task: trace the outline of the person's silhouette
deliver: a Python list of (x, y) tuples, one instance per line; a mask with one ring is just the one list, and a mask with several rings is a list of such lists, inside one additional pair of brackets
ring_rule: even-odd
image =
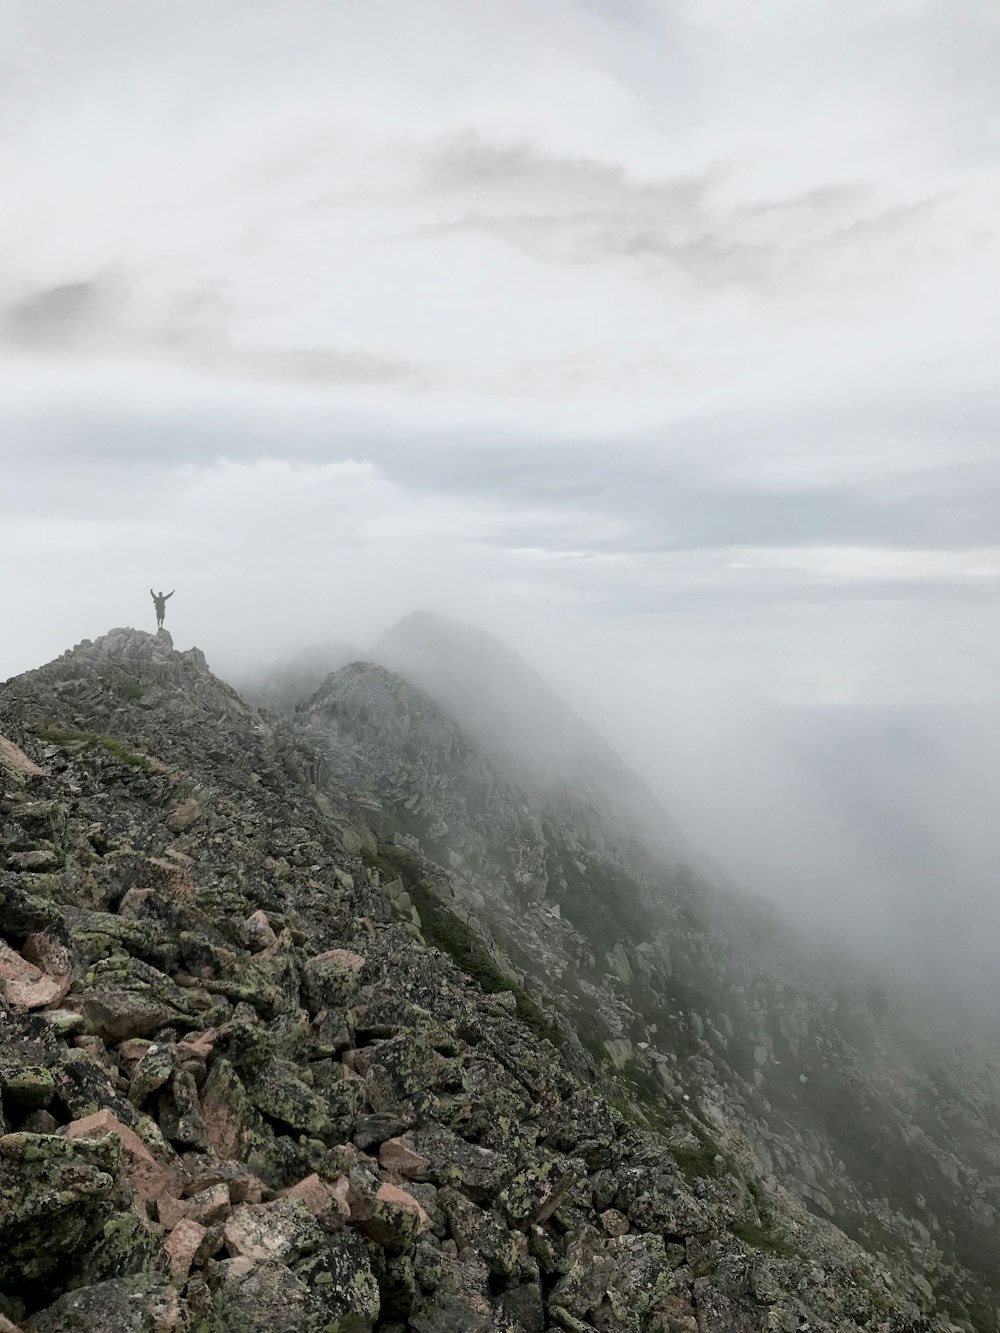
[(174, 589), (168, 594), (164, 594), (162, 590), (158, 593), (154, 592), (151, 587), (150, 594), (154, 602), (156, 614), (158, 630), (162, 629), (165, 613), (165, 604), (168, 599), (174, 595)]

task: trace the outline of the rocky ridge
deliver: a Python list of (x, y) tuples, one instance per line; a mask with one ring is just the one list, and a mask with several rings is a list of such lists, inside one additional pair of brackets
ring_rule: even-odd
[(174, 653), (169, 637), (120, 629), (0, 688), (0, 1328), (46, 1333), (109, 1329), (234, 1333), (238, 1330), (454, 1333), (620, 1330), (624, 1333), (728, 1333), (732, 1330), (849, 1330), (909, 1333), (949, 1326), (918, 1311), (907, 1275), (874, 1258), (767, 1179), (739, 1130), (718, 1124), (707, 1165), (703, 1123), (678, 1093), (675, 1124), (661, 1134), (612, 1106), (522, 1014), (515, 989), (484, 990), (424, 937), (423, 921), (406, 912), (384, 864), (386, 808), (367, 789), (354, 790), (307, 735), (257, 713), (210, 673), (199, 652)]
[[(295, 725), (324, 756), (332, 775), (379, 806), (378, 825), (392, 844), (379, 850), (390, 899), (404, 920), (415, 908), (427, 937), (460, 954), (485, 984), (510, 976), (558, 1030), (563, 1056), (580, 1077), (597, 1083), (653, 1125), (671, 1125), (680, 1102), (697, 1108), (703, 1140), (713, 1143), (721, 1127), (739, 1126), (763, 1168), (795, 1192), (809, 1210), (834, 1222), (907, 1276), (911, 1296), (927, 1309), (941, 1308), (973, 1327), (994, 1328), (1000, 1292), (995, 1237), (1000, 1201), (1000, 1142), (994, 1109), (1000, 1090), (1000, 1068), (995, 1037), (914, 1007), (858, 964), (809, 948), (764, 907), (715, 890), (687, 868), (659, 859), (602, 811), (586, 810), (519, 785), (499, 754), (476, 742), (428, 697), (386, 669), (359, 662), (335, 674), (295, 714)], [(468, 938), (486, 947), (477, 960)]]

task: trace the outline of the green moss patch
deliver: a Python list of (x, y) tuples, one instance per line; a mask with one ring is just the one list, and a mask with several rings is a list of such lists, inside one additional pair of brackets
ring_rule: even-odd
[(488, 995), (506, 991), (514, 996), (517, 1015), (534, 1034), (559, 1046), (561, 1039), (560, 1034), (539, 1005), (516, 981), (502, 970), (471, 928), (461, 918), (442, 903), (426, 880), (423, 862), (417, 854), (395, 844), (381, 844), (376, 852), (362, 852), (364, 863), (378, 869), (385, 878), (401, 878), (420, 917), (422, 933), (427, 942), (447, 954), (460, 969), (472, 977)]
[(127, 766), (147, 772), (152, 771), (152, 763), (148, 756), (132, 750), (117, 740), (88, 731), (75, 730), (56, 725), (35, 730), (35, 734), (41, 741), (66, 747), (90, 748), (95, 747), (101, 749), (117, 761)]
[(734, 1222), (731, 1227), (732, 1234), (752, 1248), (768, 1252), (783, 1258), (791, 1259), (798, 1256), (798, 1251), (778, 1233), (772, 1229), (747, 1222)]

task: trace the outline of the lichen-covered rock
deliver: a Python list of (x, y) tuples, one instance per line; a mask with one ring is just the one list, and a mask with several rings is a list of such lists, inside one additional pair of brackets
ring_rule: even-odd
[(128, 1098), (136, 1107), (140, 1106), (150, 1094), (157, 1091), (172, 1078), (174, 1071), (174, 1059), (173, 1052), (169, 1046), (151, 1044), (136, 1062), (132, 1072), (128, 1092)]
[(519, 1253), (515, 1238), (503, 1219), (496, 1212), (479, 1208), (459, 1190), (453, 1187), (447, 1187), (438, 1192), (437, 1203), (447, 1217), (451, 1233), (461, 1254), (470, 1249), (481, 1256), (492, 1274), (507, 1278), (514, 1272), (518, 1262)]
[(512, 1174), (512, 1165), (496, 1152), (467, 1142), (451, 1130), (437, 1124), (430, 1123), (422, 1126), (407, 1136), (414, 1152), (428, 1163), (425, 1169), (415, 1165), (409, 1173), (411, 1179), (430, 1181), (438, 1185), (454, 1184), (460, 1187), (473, 1199), (480, 1202), (489, 1202)]
[(302, 973), (303, 988), (308, 1006), (313, 1014), (325, 1009), (342, 1010), (348, 1008), (360, 987), (365, 961), (364, 957), (350, 950), (336, 948), (310, 958), (305, 963)]
[(80, 1119), (106, 1109), (123, 1124), (133, 1126), (138, 1119), (136, 1110), (118, 1088), (116, 1081), (107, 1064), (96, 1053), (86, 1049), (67, 1051), (52, 1071), (58, 1097), (74, 1119)]
[(367, 1333), (377, 1325), (381, 1305), (379, 1284), (372, 1270), (368, 1249), (360, 1237), (351, 1230), (343, 1229), (328, 1237), (322, 1248), (297, 1263), (294, 1267), (295, 1275), (308, 1286), (313, 1307), (327, 1323), (316, 1325), (322, 1329), (336, 1328), (339, 1333)]
[[(117, 913), (73, 907), (66, 912), (66, 920), (74, 957), (84, 964), (92, 965), (119, 954), (129, 954), (150, 964), (162, 972), (176, 969), (178, 950), (175, 931), (158, 919), (148, 914), (141, 915), (134, 911), (137, 900), (133, 895), (140, 891), (132, 890), (123, 900)], [(171, 998), (182, 1001), (174, 992)], [(145, 889), (144, 894), (153, 892)]]
[(225, 1224), (224, 1239), (231, 1255), (245, 1257), (255, 1262), (271, 1260), (287, 1264), (321, 1247), (324, 1237), (324, 1232), (308, 1209), (296, 1200), (285, 1197), (266, 1204), (254, 1205), (245, 1204), (235, 1208)]
[(121, 1149), (120, 1159), (123, 1173), (139, 1202), (147, 1206), (167, 1193), (175, 1183), (176, 1177), (165, 1163), (157, 1160), (144, 1142), (134, 1130), (121, 1122), (107, 1108), (73, 1121), (66, 1128), (66, 1138), (71, 1141), (100, 1141), (112, 1136), (118, 1141)]
[(209, 1144), (221, 1158), (233, 1157), (245, 1162), (254, 1144), (259, 1141), (263, 1133), (263, 1119), (254, 1107), (242, 1081), (229, 1061), (220, 1057), (214, 1061), (201, 1094), (201, 1108)]
[(139, 1275), (108, 1281), (66, 1293), (47, 1308), (24, 1321), (24, 1333), (158, 1333), (187, 1333), (190, 1326), (177, 1290), (156, 1275)]
[(333, 1183), (322, 1180), (316, 1172), (283, 1191), (282, 1196), (306, 1207), (310, 1213), (322, 1223), (333, 1223), (334, 1218), (344, 1221), (350, 1220), (349, 1183), (346, 1177), (340, 1177)]
[(115, 1197), (122, 1163), (119, 1141), (112, 1137), (99, 1142), (75, 1142), (53, 1135), (42, 1135), (20, 1132), (0, 1137), (0, 1292), (12, 1284), (38, 1280), (55, 1271), (71, 1257), (80, 1256), (123, 1202)]
[(118, 1211), (105, 1222), (92, 1241), (73, 1256), (76, 1272), (73, 1285), (88, 1286), (141, 1273), (147, 1276), (155, 1276), (167, 1273), (168, 1257), (159, 1239), (152, 1232), (148, 1222), (141, 1219), (136, 1211)]
[(254, 1261), (243, 1256), (220, 1264), (221, 1285), (215, 1297), (213, 1333), (317, 1333), (369, 1333), (377, 1326), (380, 1310), (379, 1288), (362, 1241), (350, 1231), (343, 1231), (329, 1237), (322, 1248), (289, 1266), (272, 1259)]
[(329, 1103), (309, 1086), (301, 1076), (301, 1069), (291, 1062), (272, 1057), (246, 1080), (247, 1095), (252, 1105), (259, 1111), (294, 1130), (315, 1136), (321, 1136), (329, 1130), (332, 1116)]
[(430, 1227), (430, 1218), (418, 1200), (409, 1192), (386, 1181), (371, 1190), (362, 1181), (359, 1173), (353, 1172), (349, 1178), (350, 1188), (349, 1195), (350, 1219), (362, 1232), (387, 1250), (395, 1252), (412, 1249), (417, 1237)]
[(213, 1300), (213, 1317), (207, 1326), (211, 1333), (218, 1333), (238, 1329), (245, 1333), (305, 1333), (310, 1329), (309, 1288), (286, 1266), (275, 1261), (254, 1262), (244, 1258), (236, 1258), (221, 1263), (218, 1270), (221, 1282)]
[(678, 1235), (704, 1232), (709, 1229), (708, 1213), (704, 1206), (694, 1195), (679, 1175), (667, 1170), (637, 1166), (624, 1168), (618, 1177), (619, 1186), (615, 1199), (615, 1209), (627, 1217), (632, 1225), (639, 1231), (658, 1231)]
[(486, 1265), (470, 1251), (463, 1259), (442, 1255), (439, 1278), (432, 1292), (421, 1296), (415, 1301), (410, 1317), (410, 1326), (417, 1333), (498, 1333), (502, 1330), (514, 1333), (514, 1327), (491, 1301)]
[(168, 1094), (165, 1090), (160, 1094), (159, 1113), (160, 1125), (165, 1137), (180, 1147), (190, 1147), (206, 1151), (210, 1146), (202, 1113), (194, 1076), (188, 1069), (180, 1069), (174, 1074)]
[(288, 1011), (292, 1001), (282, 984), (281, 968), (271, 966), (262, 954), (253, 957), (226, 947), (191, 931), (182, 931), (179, 940), (181, 957), (185, 965), (206, 991), (222, 996), (234, 1003), (244, 1002), (266, 1019)]
[(87, 976), (82, 1001), (82, 1011), (91, 1029), (109, 1043), (121, 1041), (129, 1037), (148, 1036), (173, 1024), (182, 1024), (185, 1028), (197, 1025), (197, 1016), (191, 1012), (184, 992), (168, 977), (149, 964), (127, 955), (118, 955), (95, 962)]
[(594, 1231), (585, 1228), (568, 1244), (563, 1264), (566, 1274), (556, 1282), (548, 1299), (548, 1308), (555, 1319), (557, 1311), (563, 1311), (586, 1323), (619, 1333), (640, 1333), (646, 1313), (655, 1310), (677, 1285), (668, 1262), (662, 1235), (646, 1235), (603, 1239)]
[(187, 797), (176, 805), (170, 812), (165, 821), (167, 828), (174, 833), (182, 833), (204, 817), (204, 811), (198, 800), (194, 797)]
[(51, 1070), (44, 1065), (34, 1065), (11, 1060), (5, 1065), (0, 1058), (0, 1098), (9, 1111), (18, 1109), (24, 1112), (48, 1106), (55, 1095), (55, 1081)]

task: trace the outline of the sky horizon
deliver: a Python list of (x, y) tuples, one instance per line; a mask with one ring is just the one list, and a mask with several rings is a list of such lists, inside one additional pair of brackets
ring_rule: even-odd
[(985, 0), (737, 4), (736, 0), (513, 0), (501, 7), (450, 0), (212, 4), (50, 0), (45, 6), (0, 5), (0, 157), (8, 190), (0, 225), (0, 562), (5, 573), (0, 680), (120, 624), (154, 627), (149, 587), (177, 588), (165, 621), (180, 648), (197, 643), (220, 674), (343, 636), (369, 643), (406, 612), (425, 606), (496, 632), (548, 677), (662, 795), (683, 826), (739, 879), (820, 921), (854, 917), (890, 949), (902, 919), (916, 957), (954, 932), (956, 970), (991, 966), (1000, 918), (996, 891), (1000, 642), (1000, 451), (997, 444), (1000, 246), (1000, 12)]

